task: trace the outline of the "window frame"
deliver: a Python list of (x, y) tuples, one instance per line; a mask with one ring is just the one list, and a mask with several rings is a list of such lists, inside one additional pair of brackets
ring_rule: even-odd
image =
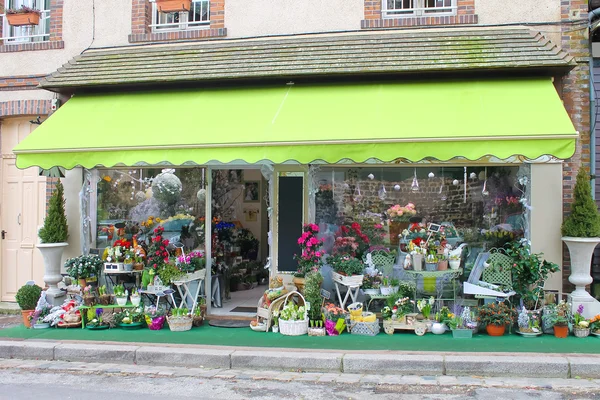
[[(40, 10), (41, 14), (39, 24), (34, 26), (12, 26), (9, 24), (5, 14), (0, 14), (3, 18), (2, 35), (1, 39), (5, 45), (15, 45), (31, 43), (41, 43), (50, 41), (50, 24), (51, 0), (6, 0), (6, 4), (5, 9), (15, 9), (24, 6)], [(25, 33), (31, 31), (30, 35)]]
[[(426, 7), (427, 0), (410, 0), (413, 4), (413, 8), (409, 9), (388, 9), (388, 0), (381, 0), (381, 18), (386, 19), (415, 18), (424, 17), (434, 17), (453, 16), (457, 15), (458, 5), (458, 0), (451, 0), (451, 6), (435, 7)], [(440, 11), (442, 10), (451, 10), (449, 11)], [(445, 1), (443, 0), (434, 0), (437, 1)]]
[[(151, 0), (151, 24), (149, 25), (152, 33), (171, 32), (177, 32), (194, 30), (209, 29), (211, 24), (210, 5), (210, 0), (192, 0), (192, 4), (193, 10), (175, 13), (163, 13), (159, 12), (155, 1)], [(203, 8), (202, 3), (206, 3), (206, 9), (207, 19), (202, 21), (195, 21), (189, 22), (188, 19), (191, 12), (195, 10), (196, 4), (199, 4), (201, 13)], [(160, 22), (161, 14), (165, 16), (166, 19), (174, 18), (175, 15), (179, 15), (179, 22)]]

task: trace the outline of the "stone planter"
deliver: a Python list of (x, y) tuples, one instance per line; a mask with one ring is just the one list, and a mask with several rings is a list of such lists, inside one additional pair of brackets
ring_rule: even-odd
[(571, 274), (568, 280), (577, 288), (569, 295), (569, 299), (572, 305), (572, 312), (576, 311), (580, 304), (584, 304), (584, 309), (583, 314), (584, 318), (591, 318), (600, 313), (600, 302), (592, 297), (586, 290), (585, 287), (593, 282), (593, 278), (590, 274), (591, 270), (591, 260), (595, 248), (600, 242), (600, 238), (563, 237), (562, 239), (568, 247), (571, 261)]
[(43, 278), (45, 283), (49, 286), (46, 292), (47, 301), (53, 305), (61, 305), (63, 302), (66, 295), (56, 285), (62, 280), (61, 269), (61, 261), (63, 252), (68, 243), (64, 242), (62, 243), (51, 243), (39, 244), (36, 246), (42, 254), (45, 270)]

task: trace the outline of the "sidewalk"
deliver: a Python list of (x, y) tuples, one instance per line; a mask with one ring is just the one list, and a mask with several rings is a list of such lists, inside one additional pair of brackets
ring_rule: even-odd
[(218, 369), (227, 376), (227, 370), (257, 370), (291, 372), (318, 372), (336, 374), (360, 374), (438, 376), (453, 376), (555, 378), (566, 379), (573, 378), (600, 379), (600, 357), (574, 354), (490, 353), (473, 353), (381, 351), (324, 350), (277, 348), (260, 348), (184, 345), (149, 345), (145, 343), (113, 343), (90, 341), (84, 342), (28, 340), (0, 340), (0, 358), (115, 364), (124, 365), (177, 367)]

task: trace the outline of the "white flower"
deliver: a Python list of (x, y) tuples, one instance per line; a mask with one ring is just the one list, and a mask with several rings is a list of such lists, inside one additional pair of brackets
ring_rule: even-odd
[(583, 328), (588, 328), (589, 326), (589, 322), (584, 320), (585, 321), (580, 321), (578, 325)]

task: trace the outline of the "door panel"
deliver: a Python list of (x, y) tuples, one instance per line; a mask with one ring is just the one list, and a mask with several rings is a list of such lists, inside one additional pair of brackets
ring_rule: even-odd
[(2, 178), (0, 189), (0, 230), (6, 231), (5, 239), (0, 241), (0, 301), (14, 301), (14, 296), (19, 287), (29, 280), (35, 280), (38, 285), (43, 286), (43, 263), (41, 255), (35, 248), (37, 241), (37, 228), (42, 224), (45, 213), (46, 189), (46, 177), (39, 177), (39, 169), (35, 167), (20, 171), (15, 164), (16, 160), (11, 149), (22, 140), (34, 129), (35, 125), (30, 124), (28, 119), (3, 120), (0, 138), (2, 153), (2, 160), (0, 174)]

